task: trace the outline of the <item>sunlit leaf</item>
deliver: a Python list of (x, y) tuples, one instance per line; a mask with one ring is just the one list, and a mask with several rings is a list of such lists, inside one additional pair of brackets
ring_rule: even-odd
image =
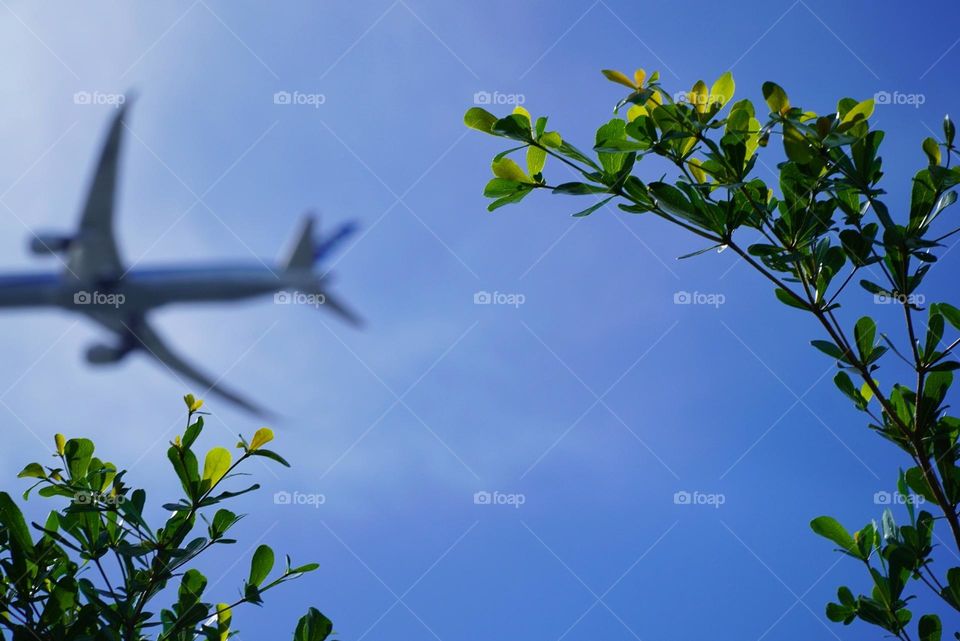
[(605, 69), (601, 71), (606, 78), (611, 81), (625, 86), (632, 89), (636, 89), (639, 85), (633, 81), (627, 76), (620, 71)]
[(255, 433), (249, 445), (249, 449), (254, 451), (274, 439), (274, 433), (269, 427), (262, 427)]
[(215, 447), (208, 452), (205, 458), (203, 472), (201, 480), (209, 482), (209, 487), (216, 485), (223, 477), (230, 467), (232, 458), (230, 452), (226, 448), (220, 447)]
[(779, 114), (784, 114), (790, 109), (790, 102), (784, 90), (778, 84), (768, 81), (763, 83), (762, 92), (765, 100), (771, 112)]
[(493, 125), (497, 121), (497, 117), (484, 109), (477, 107), (473, 107), (468, 109), (464, 116), (464, 124), (469, 127), (485, 133), (492, 134)]
[(506, 180), (510, 180), (523, 183), (533, 183), (532, 178), (524, 172), (516, 162), (509, 158), (502, 158), (492, 163), (492, 170), (495, 176)]

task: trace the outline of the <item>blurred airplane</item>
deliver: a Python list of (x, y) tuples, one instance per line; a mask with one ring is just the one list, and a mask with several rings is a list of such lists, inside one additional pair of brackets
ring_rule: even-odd
[(275, 270), (258, 261), (247, 265), (218, 265), (140, 269), (126, 269), (120, 257), (113, 228), (118, 161), (127, 106), (121, 107), (109, 130), (81, 217), (79, 228), (73, 235), (41, 234), (31, 239), (30, 248), (34, 254), (57, 255), (63, 264), (62, 272), (0, 275), (0, 307), (58, 307), (86, 315), (114, 334), (113, 343), (94, 344), (86, 352), (86, 360), (92, 364), (115, 363), (137, 350), (153, 358), (174, 373), (191, 380), (252, 413), (263, 415), (265, 410), (198, 369), (171, 350), (146, 319), (150, 310), (168, 304), (239, 300), (274, 293), (276, 302), (305, 302), (332, 311), (353, 325), (360, 325), (360, 319), (326, 290), (327, 277), (313, 268), (357, 228), (354, 223), (346, 223), (325, 238), (314, 235), (314, 218), (307, 215), (291, 249)]

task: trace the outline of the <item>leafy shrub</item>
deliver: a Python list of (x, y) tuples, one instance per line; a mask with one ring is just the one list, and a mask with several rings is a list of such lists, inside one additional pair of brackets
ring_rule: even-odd
[[(239, 600), (214, 605), (203, 600), (208, 581), (200, 571), (190, 566), (199, 555), (213, 547), (236, 543), (227, 533), (243, 517), (217, 505), (260, 487), (255, 484), (238, 491), (222, 489), (243, 462), (258, 456), (289, 466), (280, 455), (263, 447), (273, 439), (273, 432), (265, 427), (258, 430), (249, 442), (241, 437), (237, 446), (242, 452), (234, 462), (228, 449), (216, 446), (207, 453), (201, 470), (193, 447), (204, 427), (202, 401), (189, 395), (184, 398), (188, 411), (186, 431), (172, 442), (167, 454), (182, 488), (183, 497), (162, 507), (171, 513), (161, 527), (151, 527), (145, 518), (146, 492), (126, 485), (127, 471), (96, 457), (92, 441), (55, 435), (57, 467), (29, 463), (18, 476), (38, 480), (22, 495), (25, 501), (34, 488), (41, 497), (67, 499), (66, 507), (51, 511), (44, 524), (30, 523), (38, 534), (36, 540), (16, 503), (6, 492), (0, 492), (0, 639), (19, 641), (132, 641), (151, 638), (166, 641), (224, 641), (236, 632), (232, 627), (233, 610), (243, 604), (261, 604), (263, 593), (317, 568), (315, 563), (293, 567), (288, 556), (281, 572), (274, 574), (275, 556), (271, 548), (263, 544), (255, 550)], [(294, 641), (324, 641), (331, 633), (331, 621), (312, 607), (300, 620), (293, 635)], [(176, 600), (157, 614), (150, 610), (154, 601), (174, 591), (162, 592), (169, 586), (176, 587)], [(205, 526), (195, 534), (198, 515)]]
[[(960, 611), (960, 567), (946, 568), (933, 561), (935, 520), (948, 524), (953, 557), (960, 549), (960, 449), (957, 444), (960, 419), (948, 414), (947, 396), (959, 364), (954, 355), (960, 339), (943, 346), (946, 324), (960, 330), (960, 310), (942, 301), (923, 306), (922, 284), (945, 240), (960, 231), (960, 227), (942, 229), (942, 213), (956, 201), (960, 168), (953, 166), (955, 126), (948, 116), (943, 121), (943, 140), (926, 138), (921, 145), (926, 164), (914, 176), (910, 201), (902, 216), (892, 215), (883, 199), (880, 147), (885, 133), (869, 128), (875, 101), (843, 98), (832, 111), (821, 115), (792, 104), (783, 88), (770, 81), (761, 90), (770, 113), (759, 114), (750, 100), (732, 101), (736, 84), (728, 71), (709, 87), (700, 80), (686, 93), (671, 94), (661, 86), (658, 72), (648, 75), (641, 69), (632, 76), (606, 69), (603, 75), (630, 90), (613, 111), (627, 110), (625, 118), (615, 117), (597, 128), (593, 154), (584, 153), (521, 106), (502, 118), (476, 107), (466, 111), (465, 125), (510, 141), (511, 148), (495, 156), (484, 194), (492, 200), (489, 211), (520, 201), (534, 191), (588, 197), (591, 203), (573, 216), (588, 216), (612, 203), (629, 214), (652, 214), (707, 241), (710, 245), (683, 258), (728, 248), (774, 285), (777, 300), (808, 315), (824, 334), (811, 344), (837, 363), (836, 385), (866, 417), (869, 427), (907, 454), (912, 466), (898, 475), (896, 495), (907, 504), (907, 521), (898, 525), (891, 511), (852, 534), (831, 517), (814, 518), (810, 526), (864, 566), (869, 593), (857, 595), (843, 586), (825, 612), (831, 620), (848, 624), (859, 618), (905, 641), (910, 639), (909, 581), (931, 592), (953, 610)], [(865, 292), (901, 310), (908, 344), (900, 346), (867, 315), (850, 326), (839, 319), (840, 296), (857, 275)], [(778, 184), (769, 185), (752, 171), (773, 136), (779, 137), (786, 159), (778, 165)], [(679, 172), (676, 178), (645, 181), (635, 174), (645, 156), (664, 158)], [(875, 377), (878, 367), (894, 358), (903, 360), (912, 381), (884, 385)], [(939, 641), (943, 625), (934, 613), (918, 619), (916, 629), (921, 641)], [(549, 183), (543, 174), (548, 161), (577, 179)], [(932, 504), (935, 513), (916, 510), (913, 492)], [(745, 230), (762, 241), (747, 245), (741, 240)], [(509, 155), (523, 152), (523, 167)]]

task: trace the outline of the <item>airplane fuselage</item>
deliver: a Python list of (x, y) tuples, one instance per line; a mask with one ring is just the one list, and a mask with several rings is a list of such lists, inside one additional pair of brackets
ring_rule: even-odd
[(151, 309), (170, 304), (235, 301), (285, 291), (303, 290), (314, 292), (318, 291), (319, 277), (312, 273), (270, 268), (260, 264), (223, 266), (165, 267), (134, 269), (119, 278), (89, 283), (80, 282), (69, 275), (47, 272), (0, 276), (0, 307), (58, 307), (82, 313), (102, 312), (114, 308), (128, 314), (143, 313)]

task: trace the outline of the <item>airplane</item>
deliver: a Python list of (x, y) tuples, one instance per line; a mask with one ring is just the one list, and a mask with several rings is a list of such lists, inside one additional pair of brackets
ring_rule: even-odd
[(277, 302), (288, 302), (294, 294), (319, 308), (328, 309), (356, 327), (362, 320), (327, 291), (328, 275), (314, 268), (358, 228), (354, 222), (347, 222), (325, 237), (315, 234), (315, 218), (309, 214), (305, 217), (290, 250), (274, 269), (261, 262), (242, 265), (212, 265), (125, 269), (115, 237), (114, 217), (119, 159), (129, 101), (122, 105), (111, 123), (83, 208), (78, 229), (71, 235), (35, 234), (28, 246), (33, 254), (59, 256), (64, 268), (59, 272), (0, 275), (0, 308), (55, 307), (82, 314), (112, 333), (113, 343), (97, 343), (86, 349), (86, 362), (95, 365), (116, 363), (134, 352), (141, 352), (168, 368), (172, 373), (186, 378), (253, 414), (267, 416), (264, 409), (197, 368), (170, 349), (148, 320), (150, 311), (172, 304), (232, 301), (273, 294)]

